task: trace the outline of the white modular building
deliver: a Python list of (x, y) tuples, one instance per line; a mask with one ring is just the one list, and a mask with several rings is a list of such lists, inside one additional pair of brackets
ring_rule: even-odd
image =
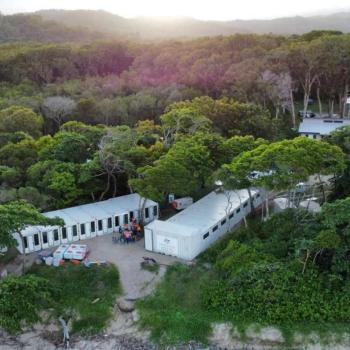
[[(64, 227), (54, 226), (27, 226), (21, 233), (24, 238), (24, 248), (18, 233), (13, 234), (18, 243), (17, 247), (20, 252), (28, 253), (44, 249), (94, 237), (118, 231), (120, 226), (130, 223), (133, 218), (140, 219), (140, 207), (141, 199), (139, 195), (135, 193), (110, 199), (104, 201), (87, 204), (43, 213), (46, 217), (53, 218), (57, 217), (63, 219), (65, 223)], [(147, 199), (144, 208), (143, 218), (146, 224), (158, 218), (159, 212), (158, 204), (151, 200)]]
[[(251, 205), (248, 192), (247, 190), (239, 190), (235, 191), (213, 191), (178, 214), (165, 221), (156, 220), (152, 222), (145, 227), (145, 249), (149, 251), (175, 256), (185, 260), (192, 260), (203, 251), (207, 249), (211, 244), (228, 232), (243, 219), (244, 216), (251, 212)], [(257, 189), (251, 189), (251, 193), (254, 207), (260, 206), (263, 200), (261, 191)]]
[(318, 140), (323, 138), (328, 135), (333, 131), (341, 127), (345, 126), (350, 125), (350, 119), (330, 118), (304, 118), (300, 124), (299, 129), (299, 134), (310, 138)]

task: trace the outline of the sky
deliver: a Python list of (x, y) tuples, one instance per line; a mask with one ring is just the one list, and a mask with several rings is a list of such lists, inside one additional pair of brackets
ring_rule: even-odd
[(172, 0), (56, 0), (0, 0), (0, 13), (9, 14), (20, 12), (30, 12), (42, 9), (101, 9), (126, 17), (153, 16), (183, 16), (206, 20), (256, 19), (265, 19), (286, 16), (323, 14), (332, 13), (344, 10), (350, 10), (350, 0), (294, 0), (290, 1), (276, 0)]

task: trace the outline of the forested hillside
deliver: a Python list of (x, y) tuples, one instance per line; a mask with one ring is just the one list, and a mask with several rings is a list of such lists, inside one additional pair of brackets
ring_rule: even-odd
[(54, 21), (43, 20), (40, 15), (17, 15), (5, 16), (0, 14), (0, 43), (3, 43), (17, 41), (24, 41), (53, 42), (82, 42), (95, 40), (103, 38), (105, 35), (91, 31), (88, 28), (80, 29), (75, 26), (75, 28), (65, 26)]
[(171, 38), (178, 39), (190, 39), (209, 36), (230, 35), (237, 33), (288, 35), (304, 34), (314, 30), (334, 30), (346, 33), (350, 32), (350, 13), (346, 12), (329, 15), (306, 17), (290, 17), (267, 20), (203, 21), (187, 17), (159, 18), (125, 18), (105, 11), (79, 10), (72, 11), (66, 10), (43, 10), (33, 13), (4, 16), (0, 15), (0, 42), (8, 42), (26, 40), (48, 42), (81, 42), (104, 38), (142, 40), (167, 39)]
[(140, 38), (178, 38), (185, 37), (189, 38), (222, 35), (228, 35), (236, 33), (245, 33), (287, 35), (300, 34), (306, 33), (313, 30), (336, 30), (346, 32), (350, 32), (350, 13), (346, 12), (319, 16), (302, 17), (302, 16), (280, 18), (268, 20), (244, 20), (222, 21), (207, 21), (184, 17), (163, 19), (133, 18), (129, 19), (103, 11), (87, 11), (79, 10), (75, 11), (59, 10), (45, 10), (37, 12), (46, 20), (53, 20), (68, 26), (73, 27), (80, 26), (101, 32), (116, 35), (125, 35), (129, 37)]
[[(193, 40), (142, 44), (131, 42), (96, 42), (89, 44), (62, 44), (24, 43), (3, 44), (0, 48), (0, 123), (1, 139), (0, 158), (2, 166), (1, 202), (5, 202), (10, 198), (28, 198), (42, 208), (56, 208), (129, 192), (128, 179), (135, 177), (143, 166), (150, 165), (169, 150), (179, 132), (195, 136), (190, 143), (213, 142), (221, 151), (215, 151), (204, 173), (212, 173), (228, 156), (220, 155), (225, 144), (225, 138), (250, 135), (256, 138), (275, 140), (293, 136), (298, 123), (298, 110), (311, 108), (322, 113), (347, 115), (346, 102), (350, 76), (350, 35), (336, 32), (313, 32), (297, 37), (241, 35)], [(206, 178), (199, 174), (198, 183), (189, 191), (195, 195), (206, 183)], [(194, 134), (208, 130), (215, 132), (206, 142)], [(187, 184), (180, 192), (186, 194)]]

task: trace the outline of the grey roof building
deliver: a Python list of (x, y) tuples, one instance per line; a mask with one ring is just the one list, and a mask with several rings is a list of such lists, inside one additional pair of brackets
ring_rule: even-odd
[(343, 126), (350, 125), (350, 119), (320, 118), (304, 118), (299, 127), (299, 134), (308, 137), (315, 139), (320, 139), (338, 128)]

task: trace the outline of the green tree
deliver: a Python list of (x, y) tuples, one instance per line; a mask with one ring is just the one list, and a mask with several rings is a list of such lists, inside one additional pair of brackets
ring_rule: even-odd
[(0, 110), (0, 132), (7, 132), (11, 133), (18, 132), (25, 132), (33, 137), (37, 137), (42, 134), (43, 118), (37, 114), (31, 109), (17, 106), (13, 106), (6, 109)]
[(64, 207), (72, 203), (77, 198), (81, 195), (82, 191), (78, 188), (75, 177), (72, 173), (68, 172), (53, 172), (51, 175), (49, 189), (52, 190), (53, 194), (56, 199), (57, 207)]
[(36, 146), (34, 142), (29, 140), (24, 140), (20, 142), (15, 144), (14, 143), (10, 143), (4, 146), (0, 150), (0, 162), (2, 165), (18, 169), (23, 172), (36, 162), (38, 156)]
[(79, 163), (83, 163), (86, 161), (92, 150), (89, 149), (89, 141), (85, 136), (80, 134), (76, 132), (59, 132), (52, 138), (41, 147), (39, 151), (39, 158), (42, 160), (46, 160), (50, 159), (65, 162)]
[[(256, 148), (250, 151), (244, 152), (234, 159), (231, 164), (224, 166), (225, 171), (229, 171), (231, 180), (239, 183), (247, 181), (253, 185), (262, 186), (268, 191), (286, 191), (291, 192), (299, 182), (305, 181), (310, 175), (327, 175), (339, 173), (343, 171), (345, 167), (345, 160), (344, 155), (339, 147), (331, 145), (326, 142), (320, 142), (303, 137), (299, 137), (292, 140), (286, 140), (269, 144), (263, 144)], [(254, 179), (251, 178), (251, 173), (257, 171), (260, 175)], [(268, 216), (268, 194), (266, 197), (266, 208)]]
[(21, 231), (28, 225), (64, 225), (63, 220), (58, 218), (48, 218), (40, 213), (34, 206), (24, 201), (15, 201), (9, 203), (0, 205), (0, 247), (10, 247), (16, 245), (16, 240), (11, 236), (15, 233), (19, 235), (23, 246), (20, 248), (24, 250), (24, 238)]
[(52, 300), (53, 294), (48, 281), (46, 279), (32, 275), (18, 276), (11, 275), (4, 279), (0, 283), (0, 326), (10, 333), (16, 333), (21, 331), (23, 324), (27, 325), (32, 325), (41, 320), (40, 311), (49, 306)]
[(173, 106), (167, 113), (163, 114), (160, 118), (161, 119), (164, 136), (164, 141), (168, 146), (174, 140), (177, 134), (184, 134), (191, 135), (197, 132), (210, 130), (211, 121), (201, 113), (201, 112), (194, 108), (188, 107), (179, 107)]

